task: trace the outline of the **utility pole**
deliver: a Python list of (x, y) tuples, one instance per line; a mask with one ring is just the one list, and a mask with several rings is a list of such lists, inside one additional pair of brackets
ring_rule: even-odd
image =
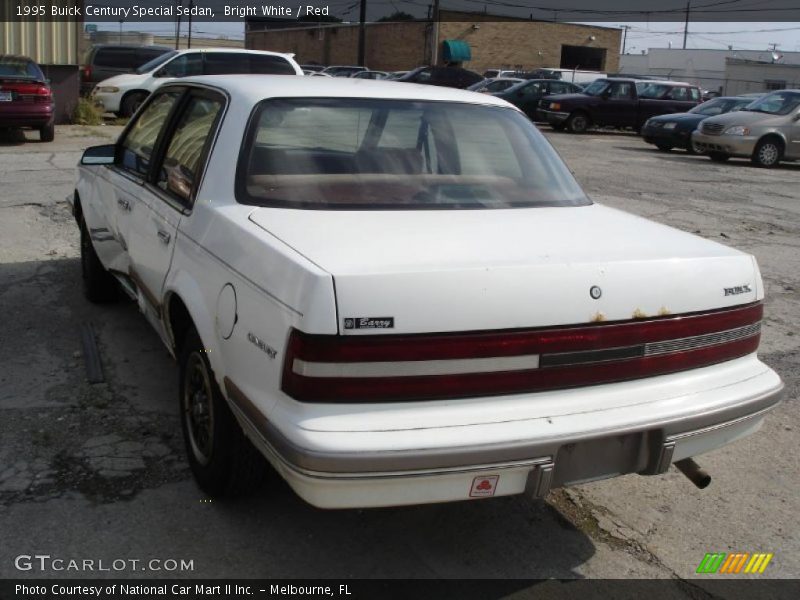
[[(176, 28), (175, 45), (175, 49), (178, 50), (179, 48), (179, 44), (181, 25), (181, 17), (179, 13), (176, 18), (177, 20)], [(175, 0), (176, 8), (180, 6), (182, 7), (183, 0)], [(178, 12), (176, 9), (176, 13)]]
[(433, 17), (431, 43), (432, 44), (431, 55), (431, 65), (436, 66), (438, 63), (439, 23), (440, 16), (439, 7), (440, 5), (439, 0), (434, 0), (433, 9)]
[(124, 19), (120, 19), (119, 22), (119, 43), (121, 46), (122, 42), (122, 31)]
[(685, 21), (685, 24), (683, 40), (683, 49), (686, 49), (687, 41), (688, 30), (690, 14), (690, 3), (691, 2), (687, 1)]
[(359, 34), (358, 43), (358, 66), (365, 66), (365, 55), (366, 29), (365, 25), (366, 17), (366, 11), (367, 5), (366, 0), (360, 0)]
[(623, 37), (622, 50), (621, 54), (625, 55), (626, 47), (626, 43), (627, 33), (630, 28), (631, 27), (627, 25), (623, 25), (622, 27), (624, 31)]
[(187, 48), (191, 48), (192, 24), (192, 12), (193, 4), (194, 0), (189, 0), (189, 6), (188, 29), (188, 33)]

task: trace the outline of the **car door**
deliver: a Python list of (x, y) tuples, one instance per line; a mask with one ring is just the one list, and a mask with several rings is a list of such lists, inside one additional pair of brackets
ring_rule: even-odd
[(612, 81), (602, 99), (595, 110), (595, 120), (600, 124), (606, 124), (621, 127), (634, 127), (637, 120), (637, 101), (634, 97), (634, 83), (626, 81)]
[(180, 95), (178, 90), (156, 94), (148, 105), (133, 118), (121, 136), (116, 148), (114, 164), (98, 171), (95, 181), (94, 204), (103, 218), (90, 232), (95, 241), (109, 242), (95, 245), (106, 268), (130, 277), (129, 233), (132, 219), (145, 210), (142, 189), (150, 170), (150, 166), (159, 136)]
[(514, 103), (530, 118), (535, 118), (535, 112), (538, 107), (540, 99), (547, 94), (547, 83), (535, 81), (526, 85), (521, 89), (517, 91)]
[(147, 179), (140, 192), (146, 206), (132, 218), (130, 237), (130, 274), (139, 291), (140, 306), (160, 333), (165, 335), (160, 321), (163, 284), (170, 267), (180, 220), (191, 213), (195, 194), (201, 178), (207, 153), (225, 106), (225, 97), (219, 92), (202, 88), (189, 88), (173, 111), (163, 133), (159, 138), (156, 153)]

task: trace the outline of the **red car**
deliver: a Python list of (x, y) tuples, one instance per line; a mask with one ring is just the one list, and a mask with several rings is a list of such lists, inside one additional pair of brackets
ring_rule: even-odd
[(0, 128), (31, 128), (38, 129), (41, 141), (48, 142), (54, 140), (54, 100), (50, 86), (38, 65), (32, 59), (22, 56), (0, 54)]

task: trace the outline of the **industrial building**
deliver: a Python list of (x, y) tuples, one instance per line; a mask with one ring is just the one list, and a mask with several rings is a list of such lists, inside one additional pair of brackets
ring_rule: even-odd
[(28, 22), (10, 21), (0, 21), (0, 54), (27, 55), (40, 65), (46, 77), (50, 79), (56, 104), (56, 123), (68, 122), (77, 103), (80, 83), (79, 64), (84, 48), (82, 20), (74, 21), (32, 21)]
[[(772, 64), (779, 65), (800, 65), (800, 52), (789, 52), (737, 50), (651, 48), (644, 54), (625, 54), (620, 57), (619, 68), (621, 73), (656, 76), (666, 79), (687, 81), (703, 88), (726, 94), (743, 93), (738, 91), (745, 88), (751, 91), (763, 91), (774, 89)], [(729, 59), (735, 61), (746, 61), (763, 67), (748, 67), (746, 75), (735, 67), (732, 74), (726, 65)]]
[[(499, 17), (478, 13), (441, 11), (439, 22), (423, 21), (377, 22), (365, 24), (365, 64), (372, 69), (388, 71), (406, 70), (422, 65), (441, 64), (450, 57), (446, 55), (447, 48), (457, 46), (468, 53), (457, 60), (463, 67), (480, 72), (489, 68), (499, 68), (528, 70), (542, 67), (573, 68), (611, 72), (618, 70), (621, 29), (615, 28)], [(291, 26), (275, 20), (251, 19), (247, 21), (245, 44), (248, 49), (294, 52), (299, 63), (340, 64), (357, 64), (360, 24), (322, 22), (314, 25)]]

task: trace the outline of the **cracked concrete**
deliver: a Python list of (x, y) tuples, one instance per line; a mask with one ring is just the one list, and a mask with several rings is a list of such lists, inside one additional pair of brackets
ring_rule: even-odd
[[(120, 128), (59, 128), (53, 145), (0, 140), (0, 311), (5, 320), (0, 332), (0, 508), (0, 577), (16, 577), (10, 558), (28, 548), (56, 555), (104, 557), (166, 555), (194, 559), (197, 577), (313, 577), (667, 578), (678, 582), (676, 597), (710, 598), (693, 571), (706, 551), (774, 551), (766, 577), (800, 577), (800, 548), (795, 521), (800, 510), (797, 412), (800, 245), (800, 168), (791, 164), (769, 172), (738, 164), (716, 165), (700, 157), (655, 152), (634, 136), (611, 134), (579, 136), (548, 134), (593, 199), (756, 253), (769, 293), (761, 354), (787, 381), (787, 402), (768, 417), (763, 432), (700, 459), (715, 480), (706, 491), (695, 490), (676, 470), (659, 477), (630, 476), (554, 492), (542, 503), (520, 497), (441, 505), (361, 511), (319, 511), (306, 505), (275, 477), (258, 494), (233, 502), (209, 502), (197, 490), (186, 467), (177, 411), (176, 367), (132, 303), (93, 307), (81, 298), (77, 230), (63, 200), (72, 191), (74, 168), (83, 147), (108, 141)], [(95, 385), (86, 382), (78, 331), (84, 320), (94, 324), (107, 382)]]

